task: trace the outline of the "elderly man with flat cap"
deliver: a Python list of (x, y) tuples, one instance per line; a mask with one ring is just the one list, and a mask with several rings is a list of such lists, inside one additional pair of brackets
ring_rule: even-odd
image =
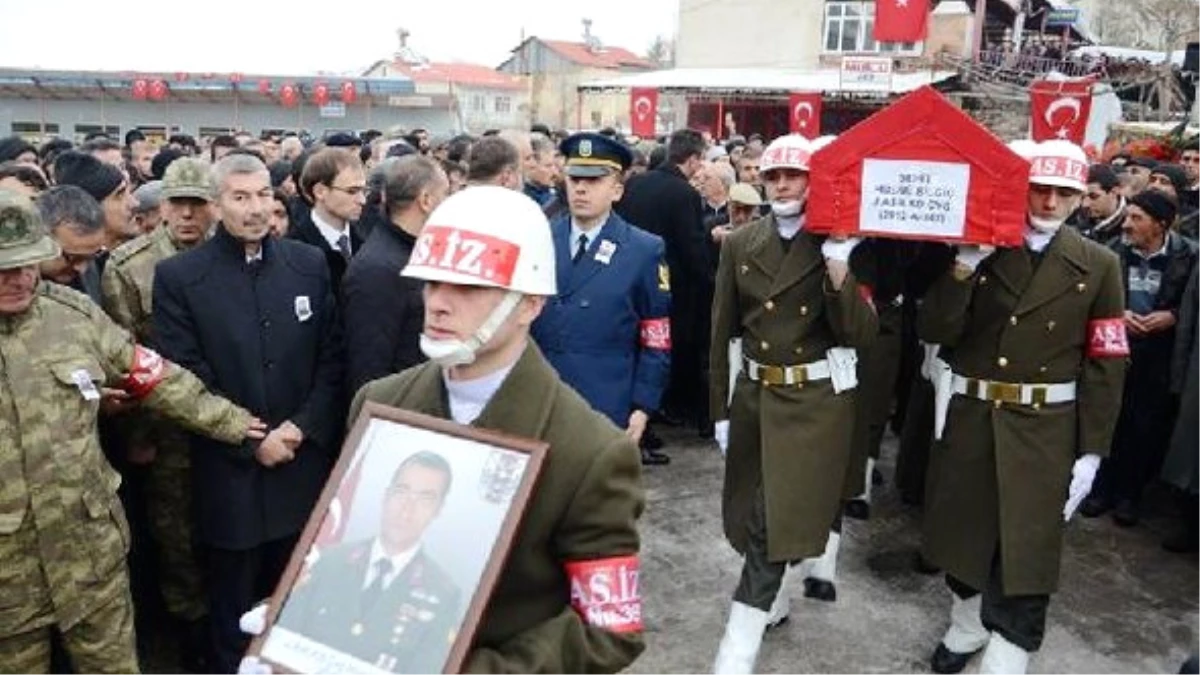
[[(627, 223), (611, 209), (623, 193), (623, 174), (631, 162), (631, 153), (621, 142), (598, 134), (582, 133), (569, 137), (560, 147), (566, 159), (567, 195), (570, 211), (551, 222), (557, 257), (558, 295), (549, 301), (540, 318), (533, 324), (533, 337), (561, 378), (635, 441), (641, 443), (650, 415), (658, 410), (669, 373), (671, 339), (669, 275), (661, 239)], [(643, 446), (642, 462), (649, 465), (668, 464), (669, 456)]]

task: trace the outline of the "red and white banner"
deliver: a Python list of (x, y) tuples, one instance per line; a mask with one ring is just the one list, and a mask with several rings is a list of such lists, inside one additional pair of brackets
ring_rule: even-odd
[(1038, 142), (1057, 139), (1066, 140), (1083, 145), (1092, 102), (1091, 88), (1093, 81), (1089, 79), (1079, 80), (1051, 81), (1042, 80), (1032, 83), (1030, 92), (1031, 139)]
[(565, 568), (570, 586), (570, 600), (572, 607), (586, 624), (617, 633), (639, 632), (643, 629), (642, 608), (639, 583), (639, 558), (635, 555), (567, 562)]
[(270, 94), (272, 86), (270, 81), (266, 79), (260, 79), (257, 88), (259, 93), (265, 95)]
[(631, 130), (633, 134), (642, 138), (653, 138), (656, 134), (657, 107), (658, 93), (656, 89), (648, 88), (633, 88), (631, 91), (630, 110)]
[(344, 81), (341, 85), (341, 100), (348, 105), (352, 104), (356, 101), (357, 93), (355, 83), (351, 81)]
[(286, 83), (280, 88), (279, 95), (281, 103), (286, 107), (292, 107), (296, 105), (298, 101), (298, 91), (295, 85), (291, 83)]
[(167, 96), (169, 91), (167, 84), (164, 80), (159, 79), (150, 82), (148, 91), (149, 99), (156, 101), (163, 101)]
[(880, 42), (916, 42), (924, 40), (927, 34), (930, 11), (930, 0), (876, 0), (875, 5), (876, 12), (873, 31), (874, 40)]
[(1087, 358), (1112, 358), (1129, 356), (1130, 352), (1125, 323), (1123, 318), (1093, 320), (1088, 322), (1088, 337)]
[(792, 93), (789, 98), (789, 117), (790, 133), (799, 134), (811, 140), (820, 135), (822, 107), (822, 92), (810, 92), (808, 93)]
[(330, 94), (328, 85), (324, 83), (317, 83), (313, 89), (313, 101), (319, 106), (324, 106), (330, 101)]
[(134, 100), (145, 100), (148, 96), (149, 82), (145, 79), (137, 79), (133, 81), (131, 89), (131, 95)]

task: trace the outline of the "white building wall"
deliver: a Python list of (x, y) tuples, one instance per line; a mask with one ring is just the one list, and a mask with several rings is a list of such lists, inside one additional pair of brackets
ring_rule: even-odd
[(676, 68), (707, 67), (754, 67), (815, 69), (819, 66), (824, 15), (824, 0), (680, 0), (678, 33), (676, 40)]

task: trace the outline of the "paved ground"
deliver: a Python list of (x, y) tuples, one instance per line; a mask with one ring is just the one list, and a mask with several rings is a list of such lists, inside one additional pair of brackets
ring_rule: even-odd
[[(945, 628), (950, 598), (941, 576), (923, 576), (911, 571), (911, 559), (919, 541), (919, 511), (902, 505), (890, 485), (896, 440), (888, 438), (881, 467), (888, 483), (879, 489), (870, 522), (846, 521), (839, 565), (837, 603), (824, 603), (803, 598), (800, 580), (791, 582), (792, 621), (767, 636), (759, 661), (759, 672), (928, 672), (928, 657)], [(1031, 662), (1030, 672), (1116, 673), (1174, 672), (1197, 643), (1198, 568), (1196, 556), (1180, 556), (1162, 551), (1158, 545), (1171, 523), (1160, 516), (1128, 531), (1115, 526), (1106, 518), (1074, 521), (1068, 531), (1060, 591), (1052, 600), (1045, 644)], [(722, 462), (713, 442), (669, 430), (666, 435), (673, 464), (644, 471), (649, 504), (642, 522), (642, 573), (648, 647), (630, 673), (710, 672), (741, 562), (721, 535), (719, 510)], [(966, 670), (977, 672), (978, 658)]]

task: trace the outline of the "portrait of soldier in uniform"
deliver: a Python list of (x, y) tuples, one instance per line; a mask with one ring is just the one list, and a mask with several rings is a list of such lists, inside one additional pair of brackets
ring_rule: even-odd
[(279, 626), (386, 671), (401, 673), (441, 672), (453, 642), (460, 617), (462, 593), (449, 574), (424, 551), (422, 543), (427, 528), (440, 514), (452, 484), (452, 468), (445, 458), (432, 451), (419, 451), (399, 463), (383, 496), (378, 534), (370, 539), (336, 545), (321, 551), (316, 561), (300, 576), (280, 615)]

